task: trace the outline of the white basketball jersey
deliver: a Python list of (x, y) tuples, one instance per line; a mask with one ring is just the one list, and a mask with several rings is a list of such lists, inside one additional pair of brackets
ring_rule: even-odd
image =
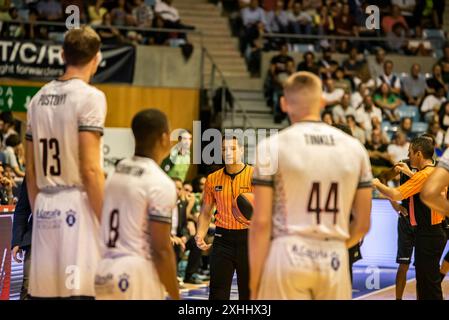
[(312, 238), (346, 240), (349, 236), (349, 220), (355, 194), (357, 189), (371, 186), (372, 176), (369, 157), (363, 145), (356, 139), (338, 129), (320, 122), (300, 122), (261, 142), (257, 148), (257, 162), (253, 182), (254, 184), (274, 186), (273, 221), (273, 237), (295, 234)]
[(176, 191), (174, 183), (152, 159), (140, 157), (133, 157), (121, 161), (106, 182), (104, 204), (102, 218), (101, 237), (103, 257), (113, 257), (125, 255), (141, 256), (150, 260), (150, 247), (148, 231), (148, 220), (171, 224), (172, 212), (176, 204)]
[(33, 141), (35, 166), (38, 189), (61, 186), (81, 186), (82, 182), (80, 174), (78, 132), (83, 131), (93, 131), (103, 133), (106, 111), (106, 99), (104, 93), (79, 79), (75, 78), (70, 80), (63, 81), (55, 80), (45, 85), (32, 99), (29, 106), (27, 116), (27, 129), (26, 138)]

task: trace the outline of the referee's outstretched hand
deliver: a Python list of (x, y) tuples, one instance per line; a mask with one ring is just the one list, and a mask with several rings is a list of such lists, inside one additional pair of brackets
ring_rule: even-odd
[(208, 250), (211, 246), (211, 244), (206, 244), (203, 237), (195, 236), (195, 238), (196, 244), (198, 248), (204, 251)]

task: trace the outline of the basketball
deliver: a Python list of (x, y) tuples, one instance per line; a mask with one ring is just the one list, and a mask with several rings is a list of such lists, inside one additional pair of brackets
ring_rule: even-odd
[(243, 193), (239, 195), (238, 195), (236, 199), (236, 209), (234, 210), (234, 214), (237, 220), (246, 225), (249, 225), (250, 223), (251, 218), (253, 214), (254, 206), (254, 194), (252, 193)]

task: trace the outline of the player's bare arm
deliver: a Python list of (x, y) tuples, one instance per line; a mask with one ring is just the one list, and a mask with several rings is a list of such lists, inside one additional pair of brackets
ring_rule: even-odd
[(149, 223), (149, 233), (152, 250), (151, 254), (160, 280), (171, 298), (174, 299), (179, 300), (179, 293), (178, 284), (176, 276), (176, 262), (171, 240), (170, 238), (171, 224), (150, 220)]
[(212, 216), (212, 212), (214, 205), (213, 203), (209, 204), (210, 203), (203, 203), (200, 214), (198, 218), (198, 229), (196, 237), (195, 235), (195, 240), (198, 247), (202, 250), (207, 250), (209, 249), (211, 245), (210, 244), (206, 244), (205, 240), (204, 240), (208, 230), (211, 220)]
[(83, 184), (86, 190), (90, 204), (93, 209), (98, 221), (101, 221), (102, 209), (103, 204), (104, 178), (103, 170), (100, 165), (100, 148), (101, 150), (100, 134), (96, 132), (84, 131), (79, 133), (80, 170)]
[(250, 277), (250, 292), (252, 300), (256, 299), (265, 262), (268, 255), (271, 237), (272, 219), (273, 187), (267, 186), (263, 186), (255, 185), (255, 206), (253, 216), (251, 222), (251, 226), (249, 230), (249, 249)]
[(357, 190), (354, 200), (353, 207), (353, 219), (350, 224), (350, 238), (346, 242), (346, 246), (350, 248), (359, 243), (362, 238), (367, 234), (370, 228), (372, 195), (372, 188), (362, 188)]
[(420, 194), (421, 200), (429, 207), (439, 213), (449, 216), (449, 201), (446, 199), (444, 191), (449, 184), (449, 171), (441, 167), (437, 167), (427, 180)]
[(34, 150), (32, 141), (26, 141), (26, 174), (27, 190), (31, 208), (34, 213), (34, 205), (37, 194), (39, 190), (37, 186), (35, 169), (34, 156)]

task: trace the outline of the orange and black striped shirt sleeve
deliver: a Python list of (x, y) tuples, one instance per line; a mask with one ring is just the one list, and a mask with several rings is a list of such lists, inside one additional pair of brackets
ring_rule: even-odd
[(429, 175), (427, 171), (428, 170), (424, 170), (416, 173), (406, 182), (402, 185), (397, 188), (397, 189), (401, 194), (404, 200), (416, 194), (421, 192), (423, 186), (427, 179)]

